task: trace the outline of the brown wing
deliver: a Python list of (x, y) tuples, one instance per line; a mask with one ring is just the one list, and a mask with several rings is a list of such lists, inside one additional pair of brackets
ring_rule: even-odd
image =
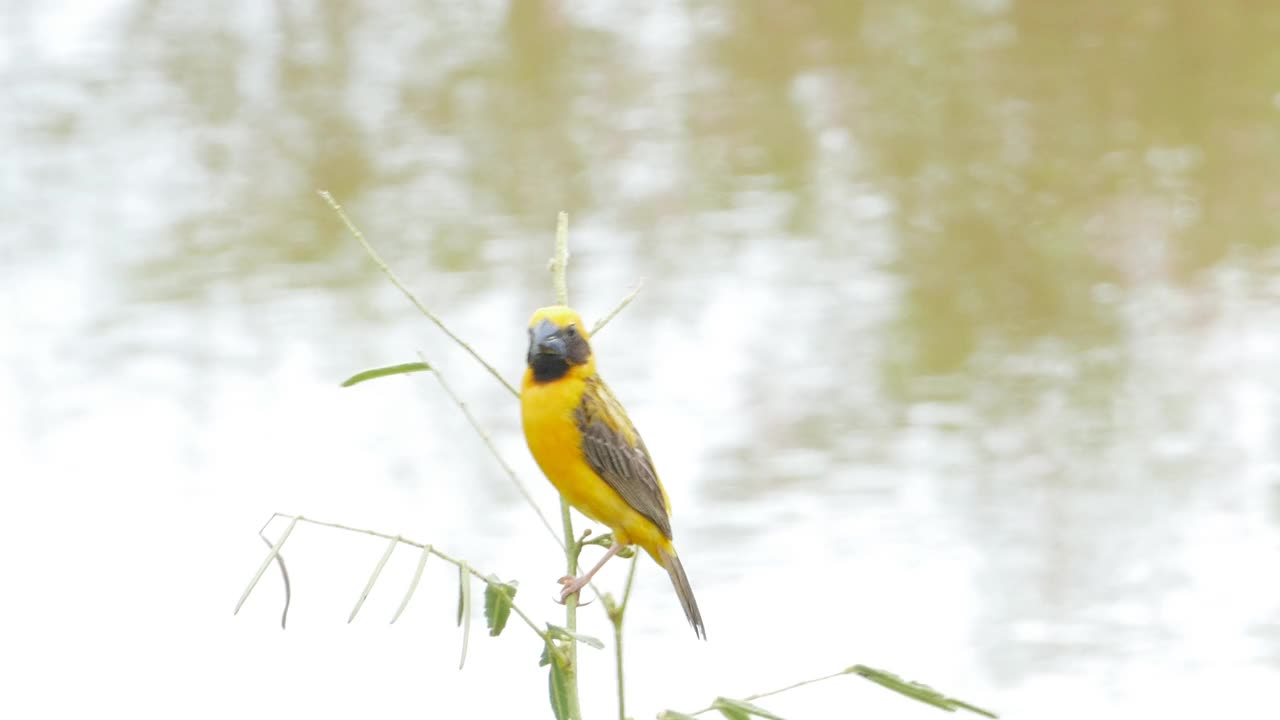
[(581, 449), (589, 466), (636, 511), (653, 522), (668, 539), (672, 535), (666, 499), (650, 457), (641, 438), (621, 407), (603, 381), (593, 377), (587, 380), (587, 387), (574, 416), (582, 437)]

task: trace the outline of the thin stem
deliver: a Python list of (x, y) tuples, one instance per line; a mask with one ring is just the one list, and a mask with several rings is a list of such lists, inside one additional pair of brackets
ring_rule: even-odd
[[(566, 685), (569, 690), (567, 694), (568, 705), (567, 714), (570, 720), (581, 720), (581, 714), (578, 694), (577, 651), (577, 642), (567, 642), (565, 648), (567, 660), (564, 675)], [(576, 576), (578, 557), (582, 546), (575, 538), (573, 531), (569, 504), (562, 497), (561, 502), (561, 516), (565, 541), (567, 575)], [(565, 628), (572, 633), (576, 633), (578, 593), (574, 593), (565, 600), (566, 614)]]
[(643, 287), (643, 279), (641, 279), (630, 293), (624, 297), (614, 309), (596, 323), (589, 333), (594, 336), (607, 324), (633, 301), (640, 292)]
[(614, 623), (615, 654), (618, 714), (619, 720), (627, 720), (625, 712), (625, 698), (623, 652), (623, 637), (621, 620)]
[[(775, 695), (804, 686), (832, 679), (847, 674), (845, 670), (828, 675), (799, 682), (777, 689), (744, 697), (740, 699), (749, 702), (754, 700)], [(713, 705), (688, 714), (694, 716), (700, 715), (716, 709)]]
[(460, 409), (473, 428), (479, 435), (489, 450), (527, 503), (536, 513), (544, 526), (556, 542), (563, 548), (564, 544), (557, 535), (554, 528), (525, 485), (518, 477), (513, 469), (504, 459), (489, 435), (479, 423), (466, 404), (454, 391), (434, 365), (430, 363), (419, 352), (419, 357), (430, 367), (430, 371), (435, 377), (444, 391)]
[(614, 631), (616, 676), (619, 720), (626, 720), (625, 709), (625, 703), (623, 637), (623, 623), (626, 607), (629, 600), (639, 558), (638, 552), (633, 558), (624, 588), (622, 602), (616, 609), (612, 609), (609, 615)]
[(774, 690), (747, 696), (743, 700), (750, 701), (778, 694), (804, 686), (835, 678), (847, 674), (843, 671), (816, 678), (802, 681)]
[(624, 588), (624, 592), (622, 601), (619, 607), (619, 617), (625, 612), (631, 592), (640, 554), (637, 552), (633, 557)]
[(562, 211), (558, 215), (555, 251), (555, 255), (552, 262), (553, 286), (557, 303), (564, 306), (568, 306), (567, 273), (567, 268), (569, 256), (568, 247), (568, 214)]
[(373, 530), (355, 527), (339, 523), (321, 521), (306, 517), (277, 513), (275, 516), (291, 520), (291, 526), (298, 522), (305, 522), (320, 526), (373, 536), (389, 540), (397, 540), (401, 543), (421, 549), (458, 568), (465, 567), (470, 574), (496, 589), (510, 602), (513, 611), (545, 642), (549, 642), (550, 638), (545, 630), (541, 628), (522, 610), (514, 603), (502, 585), (489, 580), (486, 574), (428, 544), (418, 542), (410, 539)]
[[(554, 256), (551, 265), (553, 286), (557, 304), (568, 306), (567, 272), (568, 258), (568, 214), (562, 211), (558, 214)], [(566, 714), (572, 720), (581, 720), (578, 686), (577, 659), (577, 642), (568, 642), (565, 649), (567, 662), (564, 671), (564, 680), (568, 690)], [(574, 536), (569, 504), (562, 496), (560, 504), (567, 572), (568, 576), (576, 576), (578, 559), (582, 545)], [(566, 629), (576, 633), (578, 592), (566, 598)]]
[(335, 212), (377, 266), (423, 315), (429, 319), (452, 340), (464, 349), (493, 375), (512, 395), (519, 397), (518, 391), (491, 365), (474, 349), (449, 329), (440, 318), (418, 300), (416, 296), (406, 287), (367, 240), (362, 232), (350, 219), (341, 206), (328, 191), (321, 190), (317, 192)]

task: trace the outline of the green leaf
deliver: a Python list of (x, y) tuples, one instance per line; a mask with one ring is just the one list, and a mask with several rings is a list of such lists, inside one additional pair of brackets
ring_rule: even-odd
[(459, 567), (459, 584), (458, 623), (463, 626), (463, 638), (459, 670), (464, 666), (468, 647), (471, 617), (470, 570), (466, 562), (462, 561)]
[(856, 665), (846, 669), (846, 673), (856, 674), (902, 695), (950, 712), (961, 709), (992, 718), (998, 717), (995, 713), (948, 696), (924, 684), (904, 680), (891, 673), (862, 665)]
[(569, 695), (569, 690), (560, 660), (556, 658), (550, 665), (549, 676), (549, 693), (551, 706), (557, 720), (564, 720), (568, 719)]
[(604, 649), (604, 643), (599, 639), (583, 634), (570, 631), (560, 626), (551, 623), (547, 623), (548, 632), (553, 638), (565, 640), (574, 640), (597, 649)]
[(750, 720), (750, 716), (747, 713), (731, 707), (726, 706), (715, 708), (728, 720)]
[(538, 664), (540, 668), (551, 663), (550, 656), (551, 647), (550, 643), (544, 643)]
[(658, 720), (698, 720), (693, 716), (670, 710), (665, 710), (658, 714)]
[(431, 370), (430, 366), (424, 362), (411, 362), (367, 370), (356, 374), (341, 383), (341, 387), (349, 387), (369, 380), (396, 375)]
[(750, 715), (765, 718), (769, 720), (784, 720), (781, 717), (748, 702), (724, 697), (718, 697), (712, 704), (713, 708), (719, 710), (723, 713), (727, 710), (742, 714), (742, 718)]
[(485, 614), (490, 636), (495, 637), (499, 635), (505, 627), (511, 613), (513, 600), (519, 586), (514, 580), (510, 583), (502, 583), (495, 575), (490, 575), (486, 584), (485, 595)]

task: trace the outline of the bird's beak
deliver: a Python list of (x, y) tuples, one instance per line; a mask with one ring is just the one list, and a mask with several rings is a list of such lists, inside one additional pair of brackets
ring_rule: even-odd
[(531, 340), (531, 354), (542, 355), (565, 356), (567, 352), (567, 346), (560, 334), (561, 328), (549, 320), (543, 319), (533, 330)]

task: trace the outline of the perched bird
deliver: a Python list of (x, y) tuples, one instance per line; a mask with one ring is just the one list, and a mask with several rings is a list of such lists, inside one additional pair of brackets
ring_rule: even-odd
[(564, 305), (538, 309), (530, 319), (527, 364), (522, 383), (521, 404), (524, 433), (532, 454), (546, 476), (569, 504), (590, 518), (611, 528), (614, 542), (597, 565), (579, 578), (565, 578), (561, 601), (580, 591), (609, 559), (627, 545), (637, 544), (667, 571), (690, 624), (698, 635), (705, 640), (705, 629), (693, 592), (672, 542), (670, 504), (645, 445), (620, 403), (597, 373), (588, 332), (577, 313)]

